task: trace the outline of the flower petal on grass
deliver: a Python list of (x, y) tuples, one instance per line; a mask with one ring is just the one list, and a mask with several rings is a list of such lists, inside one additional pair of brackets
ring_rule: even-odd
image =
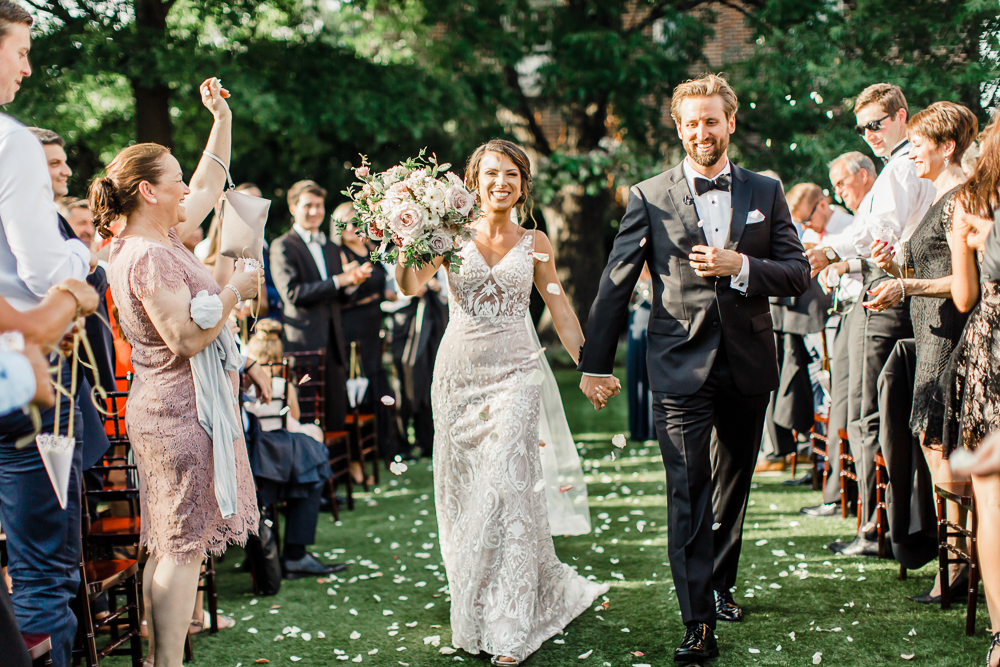
[(591, 649), (578, 656), (578, 659), (583, 660), (588, 659), (593, 653), (593, 649)]
[(397, 476), (402, 474), (407, 471), (408, 465), (405, 463), (397, 461), (390, 462), (390, 471)]

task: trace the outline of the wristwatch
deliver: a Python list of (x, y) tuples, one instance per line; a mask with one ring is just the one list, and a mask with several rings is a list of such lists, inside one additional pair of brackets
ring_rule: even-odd
[(835, 250), (830, 247), (825, 247), (821, 249), (824, 255), (829, 262), (832, 263), (839, 261), (839, 257)]

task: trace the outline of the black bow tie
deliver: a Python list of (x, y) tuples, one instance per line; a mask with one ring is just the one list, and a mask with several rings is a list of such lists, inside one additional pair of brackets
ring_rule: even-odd
[(729, 192), (731, 183), (729, 175), (724, 174), (719, 176), (715, 180), (711, 180), (699, 177), (695, 177), (694, 181), (695, 187), (696, 195), (700, 196), (713, 189)]

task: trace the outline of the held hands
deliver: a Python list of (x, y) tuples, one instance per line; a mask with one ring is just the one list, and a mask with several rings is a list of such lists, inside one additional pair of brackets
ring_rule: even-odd
[(580, 386), (581, 390), (594, 406), (595, 410), (599, 410), (606, 406), (607, 400), (612, 397), (620, 394), (621, 383), (615, 376), (599, 377), (584, 375), (581, 380)]
[(696, 245), (689, 256), (690, 264), (699, 277), (718, 277), (733, 276), (738, 275), (742, 267), (742, 256), (734, 251), (702, 245)]
[(230, 96), (229, 91), (221, 87), (221, 82), (218, 78), (212, 77), (204, 81), (199, 88), (200, 91), (202, 104), (210, 111), (217, 120), (231, 116), (231, 112), (227, 102), (224, 100)]
[(888, 274), (897, 276), (902, 275), (894, 260), (894, 247), (889, 244), (889, 242), (875, 239), (870, 246), (872, 260), (883, 270)]
[(248, 300), (256, 297), (258, 290), (258, 285), (263, 283), (263, 269), (247, 271), (245, 269), (246, 262), (242, 258), (236, 262), (236, 266), (234, 272), (229, 281), (239, 292), (243, 300)]

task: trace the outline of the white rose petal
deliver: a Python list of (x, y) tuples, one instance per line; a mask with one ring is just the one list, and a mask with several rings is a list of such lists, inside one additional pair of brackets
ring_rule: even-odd
[(390, 470), (393, 474), (397, 475), (401, 475), (407, 471), (408, 465), (405, 463), (397, 461), (390, 462)]
[(755, 648), (749, 648), (748, 651), (752, 654), (759, 654), (760, 652), (760, 650)]
[(361, 636), (360, 632), (354, 631), (350, 634), (350, 639), (355, 640), (359, 639)]
[(547, 253), (543, 253), (533, 252), (532, 255), (534, 259), (540, 262), (549, 262), (550, 257)]
[(626, 447), (626, 437), (622, 434), (616, 434), (612, 439), (612, 444), (616, 447), (620, 449)]
[(380, 399), (383, 405), (390, 406), (395, 405), (395, 401), (394, 397), (386, 395)]
[(533, 487), (533, 493), (537, 493), (544, 489), (546, 483), (544, 479), (539, 479)]
[(582, 654), (578, 656), (578, 659), (583, 660), (584, 660), (590, 657), (593, 653), (593, 649), (591, 649)]
[(255, 628), (251, 627), (252, 628), (248, 628), (247, 632), (250, 634), (257, 634), (258, 632), (259, 631)]
[(446, 655), (451, 655), (457, 652), (456, 649), (449, 646), (444, 646), (439, 649), (439, 653)]
[(523, 384), (527, 386), (536, 386), (541, 384), (544, 380), (545, 376), (542, 370), (535, 368), (523, 380)]
[(812, 664), (817, 665), (821, 663), (822, 661), (822, 652), (817, 651), (812, 657)]
[(561, 290), (558, 284), (554, 283), (548, 283), (546, 286), (546, 291), (551, 294), (556, 295), (561, 294)]

